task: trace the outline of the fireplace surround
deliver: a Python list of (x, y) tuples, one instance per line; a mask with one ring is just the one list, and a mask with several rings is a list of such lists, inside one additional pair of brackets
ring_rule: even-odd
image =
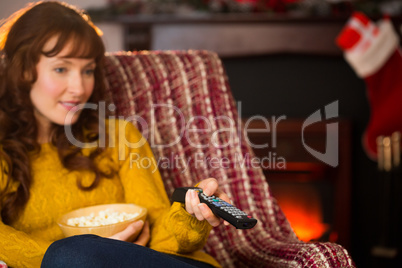
[(329, 122), (322, 121), (311, 125), (302, 130), (304, 119), (284, 119), (274, 125), (271, 119), (269, 127), (265, 121), (256, 119), (252, 120), (245, 118), (249, 130), (246, 134), (251, 144), (260, 146), (252, 146), (256, 157), (267, 160), (260, 162), (272, 192), (299, 238), (305, 241), (327, 241), (339, 243), (346, 248), (350, 248), (351, 181), (351, 123), (347, 120), (341, 119), (335, 120), (338, 124), (339, 137), (338, 142), (338, 164), (335, 168), (318, 160), (306, 150), (307, 146), (321, 152), (325, 152), (326, 139), (329, 137), (326, 126)]

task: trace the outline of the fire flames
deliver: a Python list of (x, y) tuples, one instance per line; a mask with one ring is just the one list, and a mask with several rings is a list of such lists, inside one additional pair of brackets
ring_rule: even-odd
[(278, 187), (274, 192), (279, 205), (286, 216), (299, 239), (303, 241), (319, 240), (329, 229), (329, 224), (323, 223), (322, 207), (319, 195), (315, 189), (307, 185), (291, 186), (287, 185), (286, 189), (282, 187)]

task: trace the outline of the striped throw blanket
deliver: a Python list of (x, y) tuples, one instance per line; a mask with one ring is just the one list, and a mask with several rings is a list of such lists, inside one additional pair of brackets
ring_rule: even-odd
[(271, 194), (269, 185), (260, 168), (246, 162), (255, 155), (245, 140), (234, 99), (229, 88), (228, 80), (219, 57), (214, 52), (202, 51), (144, 51), (131, 53), (125, 52), (108, 54), (106, 60), (106, 72), (109, 97), (114, 104), (115, 115), (134, 122), (149, 142), (157, 160), (169, 196), (175, 187), (190, 186), (204, 178), (215, 177), (236, 206), (257, 218), (259, 222), (252, 230), (237, 230), (231, 226), (221, 226), (213, 229), (206, 246), (205, 250), (219, 261), (223, 267), (354, 267), (354, 263), (346, 250), (339, 245), (332, 243), (307, 243), (299, 241)]

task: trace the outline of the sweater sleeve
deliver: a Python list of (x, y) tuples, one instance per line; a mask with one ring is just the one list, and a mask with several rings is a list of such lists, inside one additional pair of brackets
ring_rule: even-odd
[[(119, 130), (120, 135), (115, 136), (118, 150), (120, 167), (119, 171), (119, 175), (125, 190), (125, 202), (132, 203), (148, 208), (148, 220), (150, 221), (151, 233), (150, 248), (162, 252), (174, 254), (187, 254), (203, 248), (212, 227), (205, 221), (199, 221), (194, 217), (187, 213), (180, 203), (175, 203), (171, 206), (168, 198), (159, 172), (157, 168), (157, 164), (149, 145), (137, 129), (131, 123), (123, 121), (116, 121), (116, 126)], [(125, 133), (125, 137), (121, 137), (121, 133)]]
[(7, 263), (8, 267), (40, 267), (41, 262), (45, 253), (51, 242), (40, 239), (35, 238), (23, 232), (17, 230), (11, 227), (0, 222), (0, 259)]
[[(3, 223), (0, 217), (0, 260), (6, 262), (9, 267), (40, 267), (41, 262), (44, 255), (51, 242), (31, 236), (12, 227)], [(0, 180), (0, 191), (4, 191), (8, 179), (1, 169)], [(4, 200), (0, 200), (0, 211), (1, 211)], [(10, 187), (10, 191), (15, 190), (15, 187)]]

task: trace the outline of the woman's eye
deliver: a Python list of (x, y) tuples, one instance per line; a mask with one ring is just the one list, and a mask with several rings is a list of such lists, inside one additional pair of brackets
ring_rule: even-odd
[(95, 71), (95, 69), (88, 69), (84, 71), (85, 74), (89, 76), (93, 75)]
[(62, 67), (57, 68), (53, 69), (56, 70), (54, 71), (58, 73), (62, 73), (66, 72), (66, 68)]

